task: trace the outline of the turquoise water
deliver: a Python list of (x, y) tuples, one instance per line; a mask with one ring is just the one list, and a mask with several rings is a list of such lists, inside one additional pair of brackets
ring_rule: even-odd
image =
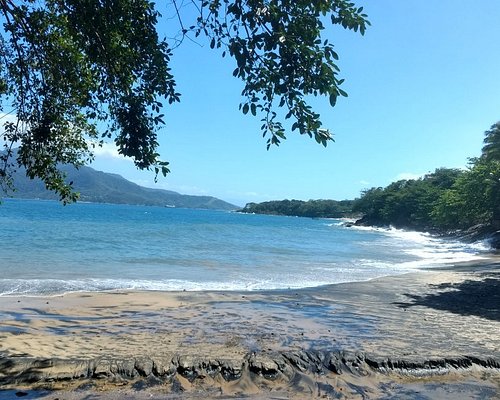
[(435, 239), (425, 234), (392, 230), (360, 229), (343, 227), (340, 220), (316, 219), (253, 215), (215, 211), (136, 206), (80, 203), (66, 206), (50, 201), (6, 200), (0, 206), (0, 295), (19, 294), (33, 295), (62, 293), (72, 291), (95, 291), (120, 289), (167, 290), (248, 290), (298, 288), (369, 279), (381, 276), (397, 274), (444, 263), (480, 258), (486, 249), (481, 245), (468, 245)]

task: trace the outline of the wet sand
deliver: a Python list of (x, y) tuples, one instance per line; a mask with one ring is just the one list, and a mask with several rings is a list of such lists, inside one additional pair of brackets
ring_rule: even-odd
[[(108, 398), (237, 398), (248, 396), (255, 398), (476, 398), (500, 398), (500, 259), (493, 258), (484, 261), (363, 282), (333, 285), (311, 289), (259, 292), (134, 292), (76, 293), (52, 297), (0, 297), (0, 398), (9, 398), (19, 391), (33, 397), (78, 399), (91, 397)], [(324, 361), (333, 355), (339, 360), (339, 368)], [(81, 367), (90, 372), (74, 373)], [(303, 356), (306, 362), (296, 361)]]

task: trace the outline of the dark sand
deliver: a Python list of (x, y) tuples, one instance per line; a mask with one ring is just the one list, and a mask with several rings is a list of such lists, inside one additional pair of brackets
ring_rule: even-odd
[[(346, 398), (439, 399), (500, 398), (500, 259), (492, 258), (484, 261), (363, 282), (334, 285), (311, 289), (263, 292), (135, 292), (79, 293), (53, 297), (0, 297), (0, 399), (26, 394), (23, 398), (71, 399), (168, 398)], [(324, 360), (333, 354), (340, 360), (338, 371)], [(297, 357), (307, 359), (307, 363), (296, 362)]]

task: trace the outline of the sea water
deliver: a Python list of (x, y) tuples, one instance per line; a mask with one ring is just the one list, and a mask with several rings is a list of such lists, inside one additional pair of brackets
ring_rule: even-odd
[(52, 295), (75, 291), (98, 291), (122, 289), (155, 290), (247, 290), (299, 288), (371, 279), (377, 277), (398, 274), (448, 263), (478, 259), (488, 250), (486, 245), (478, 244), (471, 245), (434, 238), (428, 234), (393, 230), (344, 227), (341, 220), (241, 214), (233, 212), (126, 205), (79, 203), (65, 206), (53, 201), (20, 200), (6, 199), (0, 206), (0, 295)]

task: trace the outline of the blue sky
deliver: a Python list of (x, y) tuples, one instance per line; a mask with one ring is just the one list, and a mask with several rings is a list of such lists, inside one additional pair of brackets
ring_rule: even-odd
[[(443, 0), (428, 2), (413, 0), (394, 0), (360, 1), (355, 3), (363, 6), (372, 24), (364, 36), (336, 27), (329, 28), (325, 35), (336, 45), (344, 88), (350, 97), (340, 99), (335, 108), (331, 108), (327, 98), (314, 99), (313, 103), (322, 116), (324, 125), (334, 133), (336, 141), (325, 148), (309, 138), (290, 133), (280, 147), (267, 150), (265, 140), (261, 137), (259, 117), (243, 116), (238, 109), (243, 83), (231, 76), (235, 61), (222, 58), (205, 43), (196, 44), (186, 41), (173, 52), (172, 67), (182, 97), (181, 103), (165, 108), (166, 126), (159, 134), (161, 157), (171, 163), (171, 173), (154, 185), (152, 173), (135, 170), (131, 161), (118, 158), (112, 146), (104, 146), (92, 166), (97, 169), (117, 173), (139, 184), (189, 194), (214, 196), (239, 205), (254, 201), (291, 198), (306, 200), (322, 198), (341, 199), (358, 197), (362, 189), (385, 185), (400, 178), (422, 175), (440, 167), (466, 167), (468, 157), (479, 156), (485, 130), (500, 119), (500, 0)], [(160, 30), (176, 24), (166, 12)]]

